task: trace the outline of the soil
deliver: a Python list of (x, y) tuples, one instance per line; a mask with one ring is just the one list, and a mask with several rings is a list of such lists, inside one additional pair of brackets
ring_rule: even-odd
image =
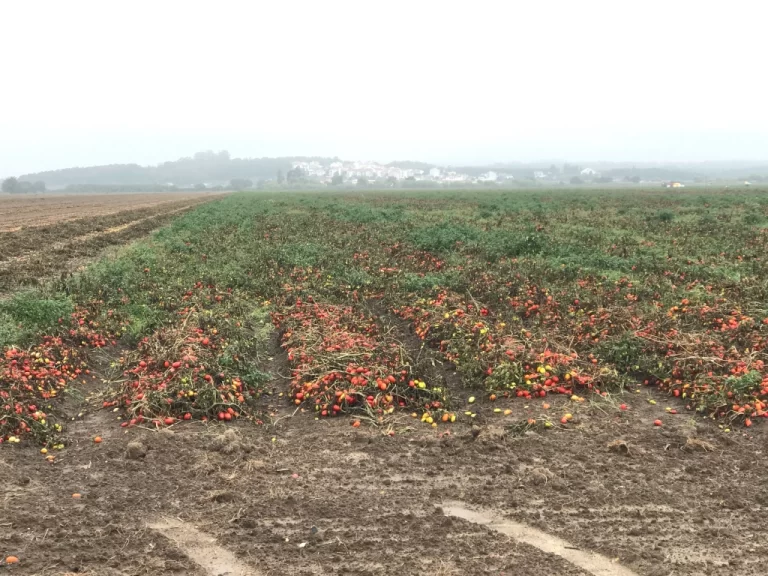
[[(768, 499), (764, 492), (768, 474), (759, 464), (767, 439), (765, 425), (725, 432), (716, 423), (687, 412), (680, 403), (644, 386), (607, 399), (589, 397), (583, 404), (561, 397), (534, 400), (480, 398), (471, 406), (479, 419), (434, 429), (398, 412), (382, 426), (351, 427), (352, 418), (316, 420), (312, 412), (295, 411), (279, 393), (287, 387), (277, 378), (262, 403), (267, 425), (182, 423), (156, 431), (149, 427), (119, 428), (116, 413), (98, 409), (101, 377), (107, 377), (109, 357), (96, 358), (94, 379), (77, 383), (60, 408), (70, 417), (69, 446), (50, 464), (35, 446), (7, 445), (0, 448), (0, 483), (4, 488), (0, 521), (0, 556), (17, 555), (19, 564), (0, 566), (0, 574), (186, 575), (365, 574), (470, 574), (543, 575), (636, 574), (646, 576), (763, 575), (768, 527), (763, 521)], [(579, 554), (558, 552), (572, 549), (600, 554), (579, 567)], [(284, 358), (275, 353), (272, 372), (285, 374)], [(562, 426), (558, 418), (567, 410), (574, 417)], [(558, 424), (549, 430), (539, 424), (548, 417)], [(665, 413), (665, 406), (675, 406), (682, 414)], [(495, 413), (496, 408), (513, 410), (511, 416)]]
[(220, 193), (144, 193), (122, 194), (80, 194), (48, 193), (42, 194), (8, 195), (0, 194), (0, 233), (12, 232), (31, 227), (47, 226), (56, 223), (60, 224), (68, 221), (101, 216), (132, 210), (151, 207), (158, 207), (166, 203), (183, 201), (192, 202), (205, 198), (210, 199)]
[[(63, 201), (59, 198), (38, 198), (51, 201), (40, 205), (32, 199), (0, 200), (0, 296), (20, 287), (34, 285), (72, 273), (103, 254), (106, 249), (124, 245), (157, 229), (203, 202), (209, 201), (221, 195), (201, 194), (190, 197), (182, 195), (159, 194), (157, 199), (147, 201), (147, 195), (123, 195), (65, 196), (66, 201), (78, 210), (78, 219), (71, 219), (67, 204), (60, 213), (55, 212)], [(34, 216), (41, 205), (46, 212)], [(14, 214), (13, 209), (22, 211), (20, 216)], [(8, 225), (17, 225), (9, 230)]]

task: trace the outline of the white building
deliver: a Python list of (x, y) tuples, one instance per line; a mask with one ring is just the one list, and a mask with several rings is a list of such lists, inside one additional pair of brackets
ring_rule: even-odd
[(435, 167), (434, 167), (429, 170), (429, 176), (436, 179), (440, 177), (441, 173), (440, 169)]
[(581, 175), (586, 176), (594, 176), (598, 174), (598, 172), (591, 168), (584, 168), (580, 173)]
[(494, 182), (497, 181), (498, 177), (497, 173), (493, 171), (490, 171), (481, 175), (479, 178), (480, 181), (490, 182)]

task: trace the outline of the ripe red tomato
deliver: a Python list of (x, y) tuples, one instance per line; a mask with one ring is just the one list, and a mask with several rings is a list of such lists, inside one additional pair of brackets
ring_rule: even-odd
[(175, 419), (171, 417), (167, 417), (163, 420), (166, 425), (170, 425), (174, 423)]

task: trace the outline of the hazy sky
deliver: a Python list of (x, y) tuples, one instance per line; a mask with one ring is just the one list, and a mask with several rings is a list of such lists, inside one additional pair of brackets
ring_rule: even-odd
[(574, 160), (683, 160), (768, 159), (768, 129), (765, 27), (768, 11), (760, 0), (727, 2), (675, 0), (450, 1), (398, 0), (315, 1), (37, 0), (0, 3), (0, 176), (71, 166), (127, 162), (152, 164), (209, 149), (228, 149), (233, 156), (337, 155), (346, 159), (417, 159), (441, 163), (470, 163), (558, 158)]

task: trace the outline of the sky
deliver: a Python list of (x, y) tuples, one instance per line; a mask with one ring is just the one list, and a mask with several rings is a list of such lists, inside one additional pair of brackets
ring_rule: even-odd
[(0, 177), (51, 169), (114, 163), (154, 164), (205, 150), (227, 150), (235, 157), (310, 155), (384, 161), (411, 159), (453, 165), (546, 159), (626, 161), (768, 160), (764, 29), (768, 9), (760, 0), (719, 2), (676, 0), (615, 1), (581, 0), (482, 0), (248, 1), (41, 0), (0, 4)]

